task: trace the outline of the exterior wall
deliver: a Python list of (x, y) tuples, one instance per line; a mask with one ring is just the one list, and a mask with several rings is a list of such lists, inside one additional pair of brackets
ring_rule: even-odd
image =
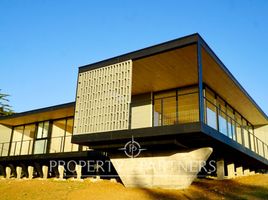
[(80, 73), (78, 79), (74, 125), (74, 134), (93, 133), (106, 131), (128, 129), (129, 127), (129, 116), (131, 97), (132, 71), (132, 60), (127, 61)]
[(268, 125), (263, 125), (265, 126), (258, 126), (254, 128), (254, 134), (261, 140), (265, 143), (268, 144)]
[(0, 124), (0, 156), (7, 156), (8, 154), (9, 145), (11, 144), (9, 144), (11, 137), (12, 130), (11, 128)]
[(132, 96), (131, 111), (131, 128), (137, 128), (152, 127), (152, 102), (151, 93), (147, 93), (147, 94)]

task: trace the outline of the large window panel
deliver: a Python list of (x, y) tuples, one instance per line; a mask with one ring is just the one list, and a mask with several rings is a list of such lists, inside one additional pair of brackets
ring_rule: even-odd
[(206, 116), (207, 124), (211, 127), (215, 129), (217, 129), (217, 109), (215, 105), (208, 101), (206, 103)]
[(47, 145), (48, 135), (49, 125), (49, 121), (44, 121), (46, 122), (42, 122), (38, 123), (37, 136), (35, 141), (34, 150), (34, 154), (43, 154), (47, 152)]
[(11, 148), (10, 155), (20, 155), (20, 153), (22, 141), (24, 126), (17, 126), (19, 127), (15, 127), (13, 131), (13, 135), (12, 139)]
[(73, 119), (69, 119), (67, 120), (66, 129), (65, 139), (64, 148), (64, 152), (78, 151), (78, 149), (79, 145), (75, 144), (72, 144), (71, 141), (72, 136), (73, 132)]
[(249, 148), (249, 136), (248, 127), (247, 123), (245, 119), (242, 119), (242, 125), (243, 129), (242, 127), (243, 131), (244, 145), (245, 146), (248, 148)]
[(32, 125), (26, 125), (24, 129), (23, 139), (22, 144), (21, 151), (21, 155), (27, 155), (32, 153), (33, 142), (35, 134), (35, 124), (30, 124)]
[(236, 112), (235, 114), (236, 126), (236, 132), (237, 142), (241, 144), (243, 144), (243, 140), (242, 129), (242, 119), (241, 115)]
[(154, 126), (161, 126), (162, 124), (162, 99), (155, 99), (154, 102)]
[(219, 131), (225, 135), (228, 136), (227, 124), (227, 120), (226, 109), (225, 103), (222, 99), (221, 100), (218, 96), (217, 101), (219, 109), (219, 114), (218, 118), (219, 122)]
[(170, 125), (177, 124), (177, 120), (176, 103), (176, 97), (174, 96), (175, 97), (170, 97), (162, 99), (163, 107), (163, 111), (162, 115), (163, 119), (163, 125)]
[(228, 125), (227, 123), (228, 127), (228, 136), (234, 140), (236, 141), (235, 123), (234, 118), (234, 110), (228, 106), (227, 107), (227, 119)]
[(51, 153), (55, 153), (62, 152), (63, 150), (64, 138), (65, 132), (66, 120), (64, 119), (62, 120), (57, 120), (53, 122), (52, 129), (51, 140), (49, 152)]
[(10, 145), (10, 141), (12, 133), (12, 129), (13, 128), (9, 127), (3, 125), (0, 125), (0, 156), (8, 156), (8, 153)]
[(44, 154), (46, 153), (47, 145), (47, 141), (46, 139), (44, 140), (36, 140), (35, 145), (34, 155), (35, 154)]
[(205, 105), (206, 117), (206, 121), (207, 125), (208, 125), (213, 128), (217, 130), (217, 109), (215, 95), (211, 90), (207, 89), (205, 91)]
[(193, 88), (189, 89), (186, 89), (178, 90), (178, 116), (179, 124), (189, 123), (194, 122), (198, 122), (199, 120), (199, 107), (198, 98), (199, 100), (197, 89)]

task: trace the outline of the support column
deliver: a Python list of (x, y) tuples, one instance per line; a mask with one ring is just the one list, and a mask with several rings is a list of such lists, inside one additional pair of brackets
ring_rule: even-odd
[(16, 171), (17, 177), (15, 178), (20, 179), (21, 177), (22, 171), (22, 167), (21, 166), (17, 166), (16, 169)]
[(5, 170), (6, 174), (6, 179), (10, 179), (11, 175), (11, 167), (10, 166), (6, 166)]
[(239, 178), (239, 176), (243, 176), (243, 167), (241, 166), (239, 167), (237, 167), (236, 170), (236, 174)]
[(255, 171), (250, 171), (250, 175), (255, 175)]
[(82, 176), (82, 166), (78, 164), (76, 164), (75, 169), (77, 175), (76, 179), (77, 177), (77, 180), (80, 180)]
[(218, 161), (217, 160), (216, 166), (217, 164), (217, 177), (219, 180), (223, 180), (225, 175), (224, 164), (224, 160), (223, 159)]
[(59, 175), (59, 179), (62, 180), (63, 180), (64, 176), (64, 170), (65, 170), (63, 165), (59, 165), (58, 167)]
[(42, 171), (43, 177), (41, 178), (46, 179), (47, 179), (48, 175), (48, 166), (44, 165), (42, 167)]
[(233, 162), (232, 164), (228, 164), (227, 167), (228, 178), (234, 178), (235, 176), (235, 166)]
[(249, 174), (250, 176), (250, 170), (249, 169), (245, 169), (244, 171), (244, 175), (248, 176)]
[(28, 166), (27, 170), (28, 168), (28, 179), (32, 179), (33, 177), (34, 167), (32, 166)]

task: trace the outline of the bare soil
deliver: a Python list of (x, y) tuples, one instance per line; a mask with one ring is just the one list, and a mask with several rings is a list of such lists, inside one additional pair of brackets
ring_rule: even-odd
[(104, 180), (96, 182), (93, 182), (89, 180), (85, 180), (82, 182), (73, 181), (69, 180), (65, 181), (57, 181), (52, 179), (44, 180), (32, 179), (34, 180), (17, 180), (13, 179), (9, 180), (4, 179), (0, 180), (0, 200), (18, 200), (22, 199), (26, 200), (30, 199), (35, 200), (44, 200), (42, 199), (51, 200), (74, 200), (78, 199), (81, 200), (85, 199), (104, 200), (108, 199), (111, 200), (147, 200), (160, 199), (167, 200), (182, 199), (180, 200), (189, 199), (247, 199), (251, 200), (258, 199), (268, 199), (268, 175), (255, 175), (251, 176), (243, 177), (230, 180), (223, 180), (223, 181), (208, 179), (197, 179), (188, 189), (180, 190), (148, 189), (143, 189), (125, 188), (121, 183), (113, 183), (108, 180)]

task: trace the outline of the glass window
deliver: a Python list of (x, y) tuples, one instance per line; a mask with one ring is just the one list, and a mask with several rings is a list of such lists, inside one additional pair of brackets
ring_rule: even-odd
[(11, 127), (3, 126), (5, 125), (0, 125), (0, 156), (8, 156), (9, 147), (10, 145), (10, 141), (12, 133), (12, 131)]
[(228, 125), (227, 123), (228, 127), (228, 136), (234, 140), (236, 140), (235, 133), (235, 124), (234, 117), (234, 113), (233, 109), (228, 106), (227, 107), (227, 119)]
[(21, 155), (27, 155), (32, 153), (33, 141), (35, 133), (35, 124), (30, 124), (32, 125), (26, 125), (24, 129), (23, 140), (22, 142)]
[(179, 90), (178, 94), (178, 116), (179, 124), (181, 124), (193, 122), (198, 122), (199, 120), (199, 110), (198, 97), (198, 93), (187, 93), (186, 91), (190, 92), (188, 91), (190, 90)]
[(239, 113), (235, 112), (236, 128), (236, 138), (237, 136), (236, 140), (237, 139), (236, 141), (241, 144), (243, 144), (242, 129), (242, 122), (241, 115)]
[(50, 121), (45, 121), (47, 122), (42, 122), (38, 123), (38, 127), (37, 138), (44, 138), (48, 137), (49, 122)]
[(224, 134), (227, 135), (228, 132), (227, 127), (227, 119), (226, 110), (225, 103), (222, 99), (218, 98), (217, 97), (217, 101), (219, 109), (219, 131)]
[(49, 152), (51, 153), (55, 153), (62, 152), (63, 150), (64, 139), (65, 131), (66, 121), (64, 118), (63, 120), (59, 120), (53, 121), (52, 130), (51, 138), (51, 142)]
[(161, 108), (162, 103), (162, 99), (156, 99), (154, 102), (154, 126), (161, 126), (162, 122), (161, 124), (162, 118), (162, 106)]
[(74, 151), (78, 151), (78, 149), (79, 145), (75, 144), (72, 144), (71, 141), (73, 130), (73, 119), (69, 119), (67, 120), (66, 131), (65, 142), (64, 151), (67, 152)]
[(44, 122), (43, 133), (42, 138), (44, 138), (48, 137), (49, 121), (45, 121), (47, 122)]
[(47, 147), (47, 141), (49, 125), (49, 121), (44, 121), (46, 122), (42, 122), (38, 123), (37, 137), (35, 143), (34, 150), (34, 154), (41, 154), (46, 153)]
[(245, 119), (242, 119), (242, 127), (243, 133), (244, 143), (244, 147), (245, 145), (248, 149), (249, 147), (249, 138), (248, 127), (247, 123)]
[(206, 117), (206, 121), (207, 125), (208, 125), (213, 128), (217, 130), (217, 109), (215, 95), (212, 91), (206, 88), (205, 93), (205, 97), (206, 97), (205, 101)]
[(13, 133), (11, 148), (10, 155), (20, 155), (20, 153), (22, 141), (23, 132), (24, 126), (17, 126), (19, 127), (15, 127)]
[(38, 129), (37, 134), (37, 138), (42, 138), (43, 128), (43, 122), (39, 123), (38, 124)]
[[(176, 89), (171, 91), (167, 91), (154, 94), (154, 126), (168, 125), (172, 125), (180, 123), (182, 124), (185, 123), (195, 122), (199, 121), (198, 91), (197, 87), (188, 87), (190, 88)], [(176, 98), (176, 93), (178, 95)]]
[(34, 154), (42, 154), (46, 153), (47, 144), (47, 140), (36, 140), (35, 143)]
[(209, 102), (206, 102), (207, 109), (206, 107), (207, 113), (207, 124), (211, 127), (217, 130), (217, 115), (216, 106)]
[(161, 125), (170, 125), (177, 124), (177, 119), (176, 114), (177, 116), (176, 107), (176, 97), (170, 97), (162, 99), (163, 106), (162, 110), (163, 124)]

